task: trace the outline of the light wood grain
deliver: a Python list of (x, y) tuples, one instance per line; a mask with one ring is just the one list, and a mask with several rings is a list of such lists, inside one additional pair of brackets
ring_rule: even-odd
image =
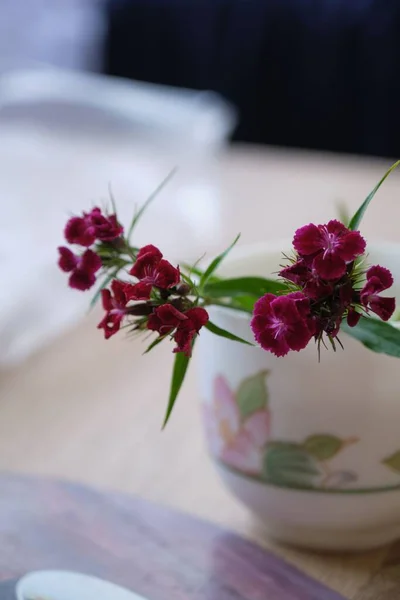
[[(141, 356), (144, 344), (121, 337), (104, 342), (96, 328), (100, 313), (94, 312), (74, 328), (20, 365), (0, 374), (0, 468), (18, 472), (52, 475), (136, 494), (217, 522), (276, 551), (305, 571), (349, 598), (365, 599), (359, 595), (374, 572), (378, 571), (388, 549), (384, 549), (357, 556), (322, 556), (281, 547), (268, 540), (246, 510), (236, 502), (221, 484), (206, 453), (202, 434), (194, 368), (190, 373), (169, 426), (162, 434), (160, 429), (166, 398), (172, 355), (167, 344), (158, 348), (151, 355)], [(349, 204), (354, 208), (380, 177), (389, 162), (352, 159), (334, 159), (328, 156), (303, 154), (299, 155), (253, 149), (232, 151), (223, 158), (219, 173), (222, 191), (213, 219), (214, 235), (204, 240), (214, 250), (241, 229), (245, 242), (289, 236), (292, 229), (310, 220), (324, 220), (334, 215), (334, 202), (339, 198), (349, 198)], [(383, 212), (375, 205), (366, 221), (365, 231), (377, 238), (399, 239), (398, 229), (400, 206), (398, 201), (399, 177), (394, 173), (379, 201), (392, 211), (391, 217), (378, 223), (375, 216)], [(195, 237), (191, 247), (186, 236), (183, 251), (194, 255), (200, 251), (200, 240)], [(184, 222), (182, 215), (177, 214), (177, 226)], [(166, 240), (171, 231), (164, 231)], [(149, 222), (147, 236), (151, 235)]]

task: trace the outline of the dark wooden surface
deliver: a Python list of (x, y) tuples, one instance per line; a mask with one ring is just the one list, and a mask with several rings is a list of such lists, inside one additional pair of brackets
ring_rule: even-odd
[(75, 570), (105, 578), (143, 595), (150, 600), (339, 600), (343, 598), (271, 554), (233, 534), (191, 517), (129, 496), (100, 492), (81, 486), (34, 478), (28, 478), (5, 474), (0, 477), (0, 600), (12, 600), (15, 580), (27, 571), (39, 569), (60, 569)]

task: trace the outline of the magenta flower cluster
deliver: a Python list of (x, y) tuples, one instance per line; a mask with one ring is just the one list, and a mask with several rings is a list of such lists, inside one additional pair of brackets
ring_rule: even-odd
[(78, 290), (85, 291), (89, 289), (95, 284), (96, 278), (96, 273), (102, 268), (102, 262), (100, 257), (96, 252), (88, 248), (94, 245), (96, 241), (103, 242), (111, 242), (120, 237), (123, 232), (123, 228), (118, 222), (115, 214), (107, 216), (103, 215), (100, 208), (95, 207), (88, 213), (84, 213), (81, 217), (75, 216), (68, 220), (64, 231), (64, 235), (67, 242), (85, 248), (84, 252), (80, 255), (75, 253), (67, 247), (63, 246), (58, 248), (59, 254), (59, 267), (65, 272), (70, 273), (69, 282), (70, 287)]
[[(389, 270), (380, 266), (373, 266), (364, 273), (356, 260), (364, 254), (366, 245), (365, 241), (358, 231), (350, 231), (339, 221), (333, 220), (325, 225), (309, 224), (297, 230), (293, 240), (295, 256), (290, 265), (283, 268), (279, 274), (288, 284), (289, 293), (280, 297), (268, 293), (256, 302), (251, 324), (256, 341), (265, 349), (278, 356), (284, 356), (290, 351), (299, 351), (305, 348), (313, 337), (318, 342), (322, 341), (324, 334), (333, 342), (338, 335), (342, 321), (346, 319), (350, 327), (356, 326), (363, 313), (373, 312), (386, 322), (392, 316), (395, 309), (395, 299), (381, 296), (379, 294), (393, 285), (393, 278)], [(361, 280), (365, 280), (364, 286), (360, 285)]]

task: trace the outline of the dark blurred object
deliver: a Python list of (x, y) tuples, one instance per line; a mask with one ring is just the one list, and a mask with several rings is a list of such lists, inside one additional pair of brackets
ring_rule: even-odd
[(400, 68), (400, 3), (395, 0), (220, 0), (108, 0), (108, 35), (106, 43), (104, 68), (107, 73), (130, 78), (197, 89), (211, 89), (219, 92), (237, 106), (241, 117), (233, 139), (250, 142), (392, 157), (400, 155), (400, 127), (398, 113), (400, 98), (398, 75)]

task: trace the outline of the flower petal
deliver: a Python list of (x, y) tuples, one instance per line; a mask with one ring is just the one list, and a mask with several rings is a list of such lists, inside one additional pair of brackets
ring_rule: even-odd
[(161, 260), (163, 256), (161, 252), (158, 248), (151, 244), (145, 246), (140, 249), (137, 255), (137, 259), (141, 259), (142, 257), (146, 255), (150, 255), (158, 258)]
[(285, 335), (285, 339), (291, 351), (299, 351), (303, 349), (307, 346), (311, 339), (313, 335), (314, 331), (309, 329), (308, 323), (304, 322), (300, 320), (297, 324), (295, 329), (288, 329)]
[(347, 322), (350, 327), (355, 327), (358, 323), (361, 317), (361, 314), (354, 309), (352, 308), (348, 310), (347, 318)]
[(246, 431), (242, 430), (230, 445), (224, 448), (221, 455), (221, 460), (230, 466), (242, 472), (253, 475), (259, 475), (262, 471), (263, 456), (261, 451), (253, 442), (252, 438)]
[(289, 298), (295, 301), (295, 305), (297, 310), (301, 317), (305, 317), (309, 316), (310, 312), (310, 304), (309, 300), (303, 293), (298, 291), (299, 292), (293, 292), (286, 295), (286, 298)]
[(146, 300), (150, 299), (152, 288), (152, 284), (144, 282), (139, 282), (126, 288), (125, 293), (128, 300)]
[(65, 272), (70, 272), (74, 270), (77, 266), (79, 262), (79, 257), (74, 254), (69, 248), (65, 247), (58, 247), (59, 255), (58, 266)]
[(391, 318), (395, 310), (396, 303), (395, 298), (382, 297), (375, 295), (370, 298), (369, 305), (370, 310), (377, 314), (382, 320), (387, 321)]
[(289, 266), (284, 268), (279, 272), (279, 276), (298, 285), (302, 286), (306, 284), (310, 277), (311, 273), (309, 268), (303, 259), (301, 259)]
[(95, 235), (94, 230), (90, 223), (85, 218), (79, 217), (72, 217), (67, 223), (65, 227), (64, 234), (67, 241), (72, 244), (78, 244), (82, 246), (87, 247), (91, 246), (95, 241)]
[(283, 336), (276, 337), (270, 329), (264, 329), (256, 338), (256, 340), (264, 350), (270, 351), (272, 353), (276, 356), (279, 357), (285, 356), (290, 351), (290, 347)]
[(334, 220), (330, 220), (325, 226), (321, 226), (326, 228), (329, 233), (334, 235), (335, 237), (339, 237), (345, 234), (349, 231), (342, 222), (339, 221), (335, 219)]
[(231, 438), (235, 436), (238, 432), (240, 427), (240, 415), (238, 407), (235, 400), (235, 397), (226, 379), (221, 374), (214, 379), (213, 401), (215, 412), (215, 417), (219, 423), (226, 423), (227, 430)]
[(157, 272), (154, 278), (154, 285), (160, 288), (165, 289), (176, 286), (180, 281), (180, 272), (179, 268), (175, 268), (168, 260), (163, 259), (158, 262), (157, 267)]
[(154, 280), (157, 275), (157, 268), (162, 258), (162, 254), (159, 249), (151, 245), (149, 245), (141, 249), (138, 254), (135, 262), (129, 273), (140, 280), (146, 278), (148, 282), (153, 284)]
[(112, 301), (112, 296), (110, 290), (106, 289), (102, 289), (101, 291), (102, 305), (104, 309), (104, 310), (108, 311), (112, 310), (113, 306)]
[(298, 229), (295, 233), (293, 240), (293, 245), (296, 251), (301, 255), (309, 255), (319, 251), (323, 249), (323, 243), (320, 232), (317, 226), (311, 223)]
[(315, 257), (313, 263), (313, 267), (320, 277), (325, 280), (330, 281), (338, 280), (345, 274), (346, 270), (346, 263), (341, 257), (336, 254), (330, 252), (326, 254), (326, 256), (322, 253)]
[(390, 271), (386, 268), (379, 265), (371, 266), (368, 270), (366, 274), (367, 280), (375, 278), (376, 286), (379, 280), (379, 289), (375, 289), (375, 292), (380, 292), (389, 288), (393, 285), (393, 277)]
[(269, 438), (270, 430), (271, 416), (269, 410), (259, 410), (254, 412), (251, 416), (247, 418), (243, 425), (243, 429), (248, 433), (257, 447), (261, 448), (265, 445)]
[(253, 315), (264, 315), (272, 313), (271, 304), (277, 297), (275, 294), (268, 293), (263, 296), (257, 300), (254, 306)]
[(187, 318), (189, 318), (192, 326), (197, 332), (205, 325), (206, 325), (209, 319), (208, 312), (204, 308), (200, 307), (196, 307), (191, 309), (190, 309), (184, 313)]
[(366, 244), (364, 239), (358, 231), (351, 231), (346, 233), (340, 241), (340, 245), (338, 247), (336, 251), (337, 253), (344, 261), (349, 262), (353, 261), (355, 258), (363, 254), (365, 250)]
[(81, 291), (85, 291), (91, 288), (95, 283), (96, 279), (95, 275), (91, 272), (86, 271), (78, 268), (71, 273), (69, 280), (69, 286), (74, 289), (77, 289)]
[(99, 270), (102, 266), (102, 262), (100, 256), (91, 250), (86, 250), (82, 256), (80, 262), (79, 268), (84, 271), (86, 271), (93, 274)]

